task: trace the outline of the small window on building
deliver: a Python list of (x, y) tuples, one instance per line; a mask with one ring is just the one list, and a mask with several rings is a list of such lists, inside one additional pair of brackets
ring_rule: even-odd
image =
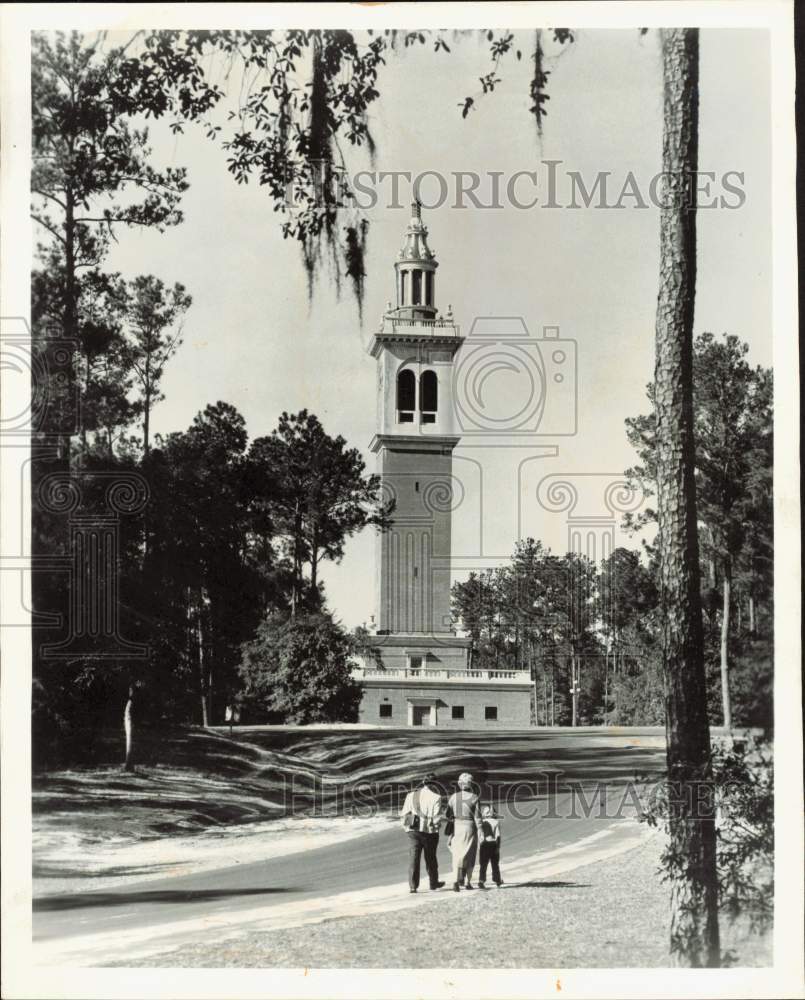
[(457, 720), (464, 720), (464, 706), (453, 705), (452, 708), (452, 719)]
[(498, 718), (498, 710), (497, 706), (485, 706), (485, 721), (496, 721)]
[(401, 274), (401, 281), (400, 304), (402, 306), (407, 304), (408, 282), (408, 274), (404, 270)]
[(425, 273), (426, 291), (426, 303), (428, 306), (432, 306), (434, 301), (433, 290), (433, 282), (434, 276), (433, 272), (429, 271)]
[(388, 718), (392, 717), (392, 704), (385, 704), (381, 703), (379, 707), (379, 716), (382, 718)]
[(409, 369), (405, 369), (398, 374), (397, 379), (397, 418), (399, 423), (409, 423), (414, 421), (416, 385), (415, 373)]
[(412, 273), (412, 290), (411, 305), (417, 305), (422, 304), (421, 296), (422, 284), (422, 272), (418, 270), (414, 270)]
[(438, 404), (438, 378), (434, 371), (429, 370), (422, 373), (420, 380), (420, 406), (422, 423), (435, 423)]

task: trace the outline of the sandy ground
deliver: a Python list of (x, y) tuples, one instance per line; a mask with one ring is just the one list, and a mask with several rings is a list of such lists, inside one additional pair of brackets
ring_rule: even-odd
[[(270, 967), (309, 968), (564, 968), (665, 967), (672, 964), (668, 948), (669, 924), (668, 893), (656, 874), (662, 838), (657, 835), (644, 838), (640, 845), (616, 856), (565, 871), (560, 875), (508, 881), (500, 890), (426, 893), (418, 895), (416, 905), (285, 929), (249, 932), (228, 940), (187, 945), (173, 951), (109, 965), (182, 968), (265, 968)], [(722, 948), (734, 950), (739, 966), (765, 967), (771, 964), (771, 933), (761, 939), (722, 919)]]
[[(44, 897), (35, 909), (35, 947), (39, 965), (90, 966), (143, 959), (152, 955), (207, 943), (215, 950), (223, 943), (255, 932), (269, 941), (276, 932), (335, 919), (424, 907), (456, 899), (450, 891), (409, 893), (405, 876), (407, 846), (398, 829), (390, 829), (306, 853), (214, 871), (167, 878), (133, 891), (124, 885), (116, 891)], [(638, 846), (652, 832), (643, 825), (620, 820), (602, 824), (596, 819), (547, 825), (540, 819), (517, 821), (508, 817), (506, 880), (512, 884), (562, 876), (583, 864), (606, 860)], [(388, 881), (395, 871), (402, 881)]]

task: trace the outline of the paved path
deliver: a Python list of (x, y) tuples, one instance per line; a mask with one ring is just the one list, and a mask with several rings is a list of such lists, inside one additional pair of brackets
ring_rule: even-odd
[[(407, 838), (395, 823), (386, 830), (297, 854), (203, 872), (184, 874), (112, 890), (42, 896), (34, 900), (34, 947), (41, 963), (99, 964), (127, 954), (161, 950), (204, 933), (216, 934), (247, 926), (284, 926), (372, 908), (391, 908), (409, 901), (406, 882)], [(589, 755), (580, 763), (577, 744), (571, 739), (557, 745), (551, 761), (571, 783), (583, 770), (587, 801), (565, 789), (552, 796), (531, 794), (524, 788), (515, 802), (503, 807), (503, 879), (509, 871), (520, 879), (577, 866), (632, 846), (635, 841), (634, 803), (623, 786), (608, 785), (603, 807), (591, 796)], [(597, 780), (659, 768), (663, 761), (662, 750), (651, 742), (608, 738), (597, 749), (594, 768)], [(449, 882), (450, 855), (442, 837), (438, 854), (443, 877)], [(446, 893), (429, 893), (423, 867), (423, 886), (411, 904)], [(538, 866), (548, 858), (554, 867)]]

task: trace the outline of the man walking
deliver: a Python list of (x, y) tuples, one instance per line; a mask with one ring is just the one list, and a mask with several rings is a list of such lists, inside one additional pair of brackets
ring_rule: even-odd
[(403, 827), (407, 832), (409, 844), (409, 860), (408, 877), (410, 893), (416, 893), (419, 886), (421, 857), (423, 853), (431, 891), (444, 887), (444, 882), (438, 881), (438, 867), (437, 852), (440, 826), (443, 814), (443, 799), (437, 790), (435, 774), (427, 774), (422, 779), (418, 788), (408, 793), (400, 813)]

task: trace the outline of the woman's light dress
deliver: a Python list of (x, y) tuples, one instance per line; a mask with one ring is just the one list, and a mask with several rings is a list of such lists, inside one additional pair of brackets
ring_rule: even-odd
[(478, 831), (481, 824), (479, 797), (469, 790), (461, 789), (449, 797), (446, 813), (448, 820), (452, 819), (454, 823), (454, 831), (449, 846), (453, 862), (453, 883), (462, 883), (465, 876), (468, 883), (475, 864), (478, 839)]

